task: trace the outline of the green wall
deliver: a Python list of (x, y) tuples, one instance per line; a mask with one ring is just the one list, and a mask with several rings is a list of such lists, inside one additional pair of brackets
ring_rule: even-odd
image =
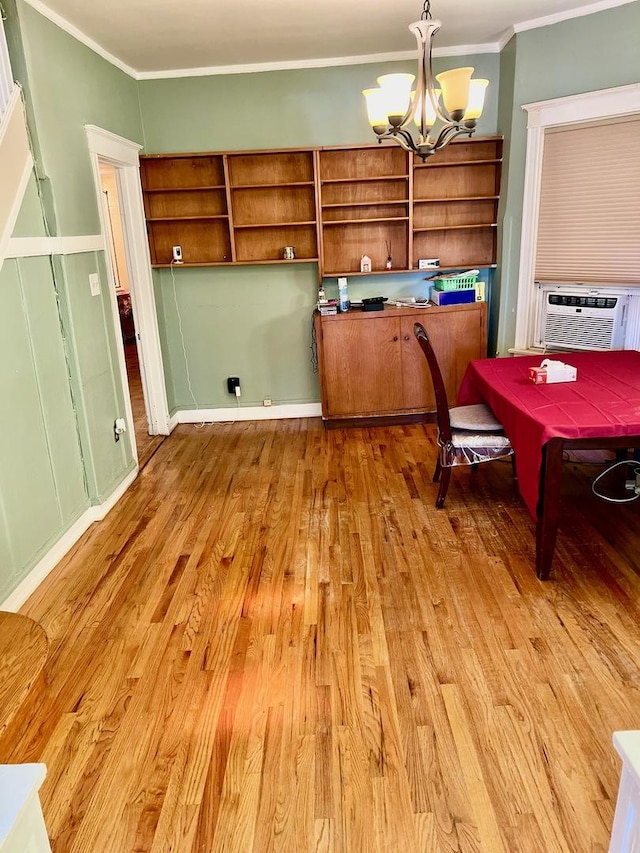
[[(510, 42), (503, 54), (500, 83), (506, 97), (500, 103), (498, 131), (504, 134), (508, 156), (503, 173), (507, 188), (502, 227), (499, 325), (497, 347), (503, 354), (514, 342), (526, 148), (526, 112), (520, 108), (528, 103), (634, 83), (640, 79), (640, 1), (609, 10), (519, 34)], [(513, 83), (506, 77), (507, 70), (513, 77)]]
[[(311, 316), (317, 297), (317, 264), (289, 266), (184, 269), (176, 270), (176, 290), (187, 359), (183, 353), (170, 273), (165, 270), (154, 275), (170, 408), (196, 408), (205, 408), (235, 405), (237, 401), (226, 392), (226, 376), (240, 375), (243, 391), (240, 405), (259, 405), (266, 394), (276, 403), (320, 401), (318, 383), (311, 364)], [(146, 153), (339, 145), (375, 141), (367, 119), (362, 89), (374, 84), (377, 76), (394, 71), (415, 71), (415, 62), (408, 62), (232, 75), (140, 81), (140, 97)], [(492, 81), (478, 134), (497, 132), (499, 58), (498, 54), (440, 60), (436, 70), (472, 63), (478, 75)], [(351, 283), (352, 297), (381, 294), (380, 278)], [(407, 291), (407, 282), (385, 279), (383, 294), (391, 297)], [(422, 278), (410, 291), (421, 293)], [(193, 391), (193, 397), (187, 383), (187, 365)], [(333, 280), (326, 287), (332, 293), (336, 286)]]
[(49, 257), (5, 261), (0, 274), (0, 291), (3, 309), (0, 313), (0, 398), (3, 404), (0, 420), (0, 512), (2, 519), (0, 530), (0, 602), (17, 585), (26, 573), (88, 506), (78, 431), (68, 374), (68, 369)]
[[(3, 412), (0, 424), (0, 602), (90, 505), (103, 502), (135, 465), (128, 437), (116, 444), (113, 435), (114, 418), (125, 414), (103, 252), (6, 260), (0, 271), (3, 310), (0, 320), (0, 391)], [(6, 6), (8, 38), (14, 74), (24, 88), (35, 166), (14, 231), (17, 237), (98, 235), (100, 227), (84, 124), (95, 124), (132, 140), (142, 140), (136, 83), (25, 4), (8, 0)], [(99, 273), (103, 289), (99, 297), (90, 296), (88, 274)]]
[(94, 124), (133, 141), (142, 143), (142, 132), (136, 82), (59, 28), (21, 0), (18, 8), (27, 73), (28, 96), (32, 106), (37, 139), (41, 156), (38, 161), (40, 182), (51, 183), (57, 235), (99, 234), (100, 226), (84, 125)]

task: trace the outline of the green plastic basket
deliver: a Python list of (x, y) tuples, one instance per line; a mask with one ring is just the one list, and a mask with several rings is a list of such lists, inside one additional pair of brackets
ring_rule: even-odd
[(452, 291), (465, 290), (474, 288), (477, 282), (478, 274), (477, 273), (470, 275), (460, 275), (440, 278), (435, 281), (434, 286), (435, 290), (447, 292)]

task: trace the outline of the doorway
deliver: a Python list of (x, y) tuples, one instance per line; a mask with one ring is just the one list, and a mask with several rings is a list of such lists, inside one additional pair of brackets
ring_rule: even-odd
[(117, 301), (120, 330), (123, 345), (138, 463), (141, 469), (163, 440), (164, 436), (151, 434), (150, 418), (142, 380), (141, 356), (139, 349), (132, 295), (132, 283), (129, 273), (124, 227), (118, 185), (117, 167), (102, 158), (98, 159), (106, 244)]
[(170, 425), (147, 239), (139, 170), (139, 145), (95, 126), (85, 125), (95, 184), (109, 279), (109, 293), (116, 336), (116, 355), (119, 363), (130, 441), (140, 469), (170, 431)]

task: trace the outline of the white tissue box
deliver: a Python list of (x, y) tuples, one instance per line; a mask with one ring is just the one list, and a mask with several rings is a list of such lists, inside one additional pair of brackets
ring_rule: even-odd
[(535, 367), (529, 368), (529, 379), (535, 384), (549, 384), (565, 382), (572, 382), (577, 380), (577, 368), (560, 361), (548, 359), (544, 359), (539, 367)]

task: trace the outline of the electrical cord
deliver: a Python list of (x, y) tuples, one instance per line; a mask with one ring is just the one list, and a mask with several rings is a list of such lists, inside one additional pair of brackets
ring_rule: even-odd
[[(177, 299), (176, 282), (174, 270), (175, 261), (172, 259), (170, 267), (173, 294), (175, 307), (178, 320), (178, 325), (185, 366), (185, 370), (189, 392), (193, 401), (195, 408), (198, 409), (199, 405), (194, 393), (191, 380), (185, 341), (183, 330), (182, 319)], [(199, 424), (195, 424), (195, 428), (202, 428), (207, 424), (203, 421)]]
[[(610, 466), (604, 471), (596, 477), (592, 484), (592, 490), (593, 494), (605, 501), (620, 504), (633, 502), (640, 498), (640, 467), (637, 460), (633, 460), (629, 459), (620, 461)], [(610, 472), (623, 465), (633, 466), (633, 473), (635, 481), (633, 488), (633, 496), (626, 498), (617, 498), (606, 495), (597, 490), (596, 486), (601, 479)]]

